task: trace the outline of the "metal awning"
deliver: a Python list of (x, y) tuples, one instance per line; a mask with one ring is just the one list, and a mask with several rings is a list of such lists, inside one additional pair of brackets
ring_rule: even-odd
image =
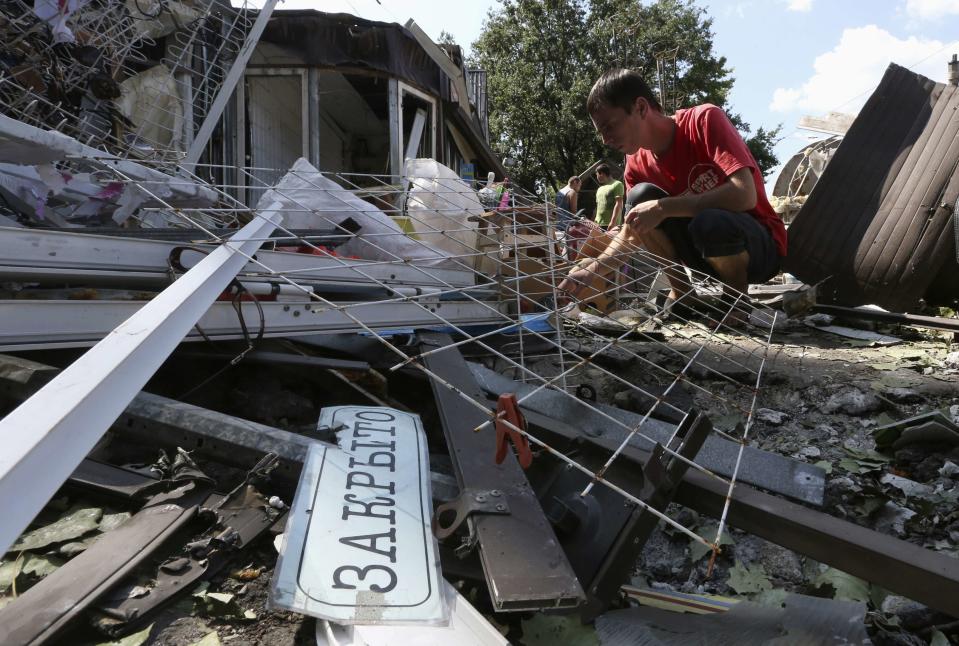
[(895, 311), (914, 310), (935, 281), (959, 274), (953, 228), (954, 211), (959, 199), (959, 87), (937, 83), (893, 63), (849, 130), (789, 230), (789, 252), (785, 268), (810, 285), (822, 282), (817, 293), (825, 300), (847, 305), (876, 304)]

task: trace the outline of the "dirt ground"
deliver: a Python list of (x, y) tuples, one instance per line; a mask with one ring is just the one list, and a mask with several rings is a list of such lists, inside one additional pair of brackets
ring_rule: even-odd
[[(892, 451), (876, 444), (875, 429), (926, 412), (938, 410), (959, 421), (959, 359), (950, 335), (900, 327), (881, 329), (903, 341), (886, 347), (850, 340), (792, 321), (772, 337), (750, 435), (752, 445), (821, 466), (827, 471), (825, 512), (954, 556), (959, 554), (959, 487), (959, 445), (917, 442)], [(633, 584), (659, 589), (752, 599), (773, 589), (868, 603), (865, 621), (875, 644), (941, 644), (959, 638), (956, 620), (738, 530), (729, 529), (712, 575), (707, 577), (707, 553), (679, 532), (660, 529), (650, 538), (631, 578)], [(282, 527), (275, 527), (209, 581), (199, 585), (151, 619), (148, 630), (122, 644), (227, 644), (314, 644), (315, 620), (268, 608), (267, 599), (276, 556), (273, 540)], [(293, 429), (308, 426), (328, 395), (308, 391), (301, 382), (271, 393), (272, 410), (259, 409), (253, 391), (230, 406), (244, 406), (248, 418)], [(748, 389), (735, 388), (717, 378), (713, 389), (726, 393), (730, 406), (695, 391), (683, 393), (684, 401), (707, 413), (718, 427), (732, 429), (741, 418), (736, 407), (748, 408)], [(529, 615), (491, 616), (514, 643), (543, 644), (562, 634), (569, 643), (597, 643), (590, 629), (575, 632), (537, 631), (539, 619)], [(650, 372), (631, 353), (666, 366), (677, 359), (663, 355), (662, 346), (638, 341), (622, 344), (627, 356), (614, 360), (616, 375), (630, 382), (649, 382)], [(597, 401), (630, 408), (631, 402), (621, 382), (591, 367), (573, 377), (596, 388)], [(704, 534), (715, 530), (716, 522), (674, 505), (669, 511), (679, 522)], [(733, 338), (717, 335), (705, 343), (719, 354), (752, 353), (763, 344), (732, 344)], [(87, 625), (79, 625), (62, 640), (63, 644), (109, 643)], [(666, 333), (665, 341), (682, 346), (701, 342), (702, 329), (695, 326)], [(480, 610), (489, 610), (482, 590), (463, 589)], [(37, 578), (21, 573), (17, 579), (21, 592)], [(718, 372), (737, 380), (734, 365), (718, 365)], [(80, 499), (61, 501), (61, 507), (83, 506)], [(12, 590), (7, 588), (0, 604), (9, 602)], [(226, 390), (236, 396), (236, 383)]]
[[(959, 359), (951, 334), (928, 332), (902, 327), (881, 327), (881, 332), (898, 336), (903, 342), (883, 347), (848, 339), (791, 321), (782, 332), (774, 334), (750, 435), (751, 445), (821, 466), (827, 473), (824, 512), (953, 556), (959, 555), (959, 513), (956, 508), (959, 446), (949, 443), (919, 442), (894, 450), (876, 445), (876, 428), (938, 409), (959, 423)], [(767, 588), (869, 603), (866, 623), (876, 644), (954, 643), (959, 637), (956, 620), (761, 539), (732, 529), (712, 576), (706, 576), (708, 559), (686, 536), (674, 531), (656, 531), (637, 566), (636, 582), (653, 587), (693, 593), (754, 596)], [(693, 395), (696, 404), (719, 424), (732, 425), (737, 419), (711, 398)], [(716, 522), (675, 507), (674, 516), (686, 525), (698, 525), (715, 533)]]

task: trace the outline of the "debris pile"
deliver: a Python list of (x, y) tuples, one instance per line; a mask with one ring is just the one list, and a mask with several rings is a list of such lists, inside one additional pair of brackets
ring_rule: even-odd
[[(10, 644), (122, 640), (126, 643), (429, 643), (681, 643), (724, 635), (730, 643), (844, 637), (848, 643), (947, 639), (959, 610), (959, 567), (955, 558), (959, 423), (951, 340), (909, 328), (864, 332), (846, 320), (786, 319), (779, 292), (765, 305), (693, 272), (694, 291), (669, 304), (660, 289), (663, 273), (682, 269), (639, 249), (598, 277), (588, 298), (567, 304), (557, 286), (576, 260), (548, 203), (507, 183), (478, 189), (436, 159), (417, 159), (426, 110), (411, 115), (407, 160), (393, 175), (323, 170), (304, 157), (270, 170), (177, 158), (186, 148), (144, 136), (86, 139), (75, 128), (85, 111), (83, 100), (58, 107), (75, 111), (69, 128), (24, 111), (0, 119), (3, 176), (37, 180), (41, 195), (8, 202), (12, 226), (0, 226), (0, 431), (8, 441), (0, 472), (5, 521), (0, 528), (0, 623)], [(138, 43), (96, 65), (121, 86), (134, 76), (112, 74), (134, 60), (148, 37), (214, 45), (226, 9), (185, 2), (158, 3), (148, 30), (134, 14), (143, 4), (76, 2), (51, 15), (6, 20), (24, 45), (51, 41), (48, 88), (65, 81), (55, 65), (94, 43), (88, 13), (108, 9), (112, 26), (134, 24)], [(14, 98), (33, 91), (22, 72), (5, 77)], [(96, 101), (92, 72), (73, 86)]]
[(87, 145), (125, 158), (181, 160), (206, 116), (253, 24), (246, 8), (232, 9), (215, 0), (126, 1), (74, 0), (68, 2), (11, 0), (0, 7), (0, 32), (3, 36), (0, 48), (0, 99), (4, 114), (31, 125), (60, 132)]

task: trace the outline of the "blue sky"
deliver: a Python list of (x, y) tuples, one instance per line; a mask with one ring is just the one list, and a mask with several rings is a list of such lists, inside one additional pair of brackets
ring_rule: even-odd
[(953, 53), (959, 53), (959, 0), (706, 0), (701, 3), (714, 19), (715, 49), (727, 58), (736, 79), (730, 106), (754, 126), (783, 124), (783, 140), (776, 149), (782, 162), (816, 135), (796, 128), (802, 115), (822, 115), (832, 110), (856, 114), (892, 61), (939, 81), (945, 81), (946, 63)]
[[(696, 0), (714, 20), (715, 52), (726, 57), (736, 80), (729, 106), (754, 127), (783, 125), (784, 140), (775, 148), (781, 162), (817, 136), (796, 127), (802, 115), (822, 115), (832, 110), (856, 113), (892, 61), (939, 81), (945, 81), (946, 60), (959, 51), (959, 0)], [(313, 8), (325, 11), (341, 11), (376, 20), (402, 22), (412, 17), (434, 40), (445, 29), (462, 45), (468, 46), (478, 36), (489, 7), (500, 4), (492, 0), (286, 0), (279, 8)]]

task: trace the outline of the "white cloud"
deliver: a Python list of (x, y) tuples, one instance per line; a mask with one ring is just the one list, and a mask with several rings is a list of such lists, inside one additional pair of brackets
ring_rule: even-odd
[(774, 91), (772, 103), (770, 105), (770, 110), (784, 112), (790, 110), (798, 101), (802, 95), (801, 90), (792, 88), (778, 88)]
[(943, 17), (949, 15), (959, 14), (959, 0), (906, 0), (906, 13), (909, 17), (920, 20), (935, 20)]
[(787, 0), (787, 9), (791, 11), (802, 12), (810, 12), (813, 4), (813, 0)]
[(951, 43), (913, 37), (903, 40), (874, 25), (845, 29), (838, 44), (831, 50), (818, 56), (813, 63), (814, 74), (799, 87), (776, 88), (768, 109), (779, 112), (797, 110), (809, 113), (816, 113), (834, 110), (853, 113), (857, 112), (881, 78), (889, 63), (893, 62), (938, 81), (944, 80), (947, 60), (953, 52), (959, 52), (959, 40)]

